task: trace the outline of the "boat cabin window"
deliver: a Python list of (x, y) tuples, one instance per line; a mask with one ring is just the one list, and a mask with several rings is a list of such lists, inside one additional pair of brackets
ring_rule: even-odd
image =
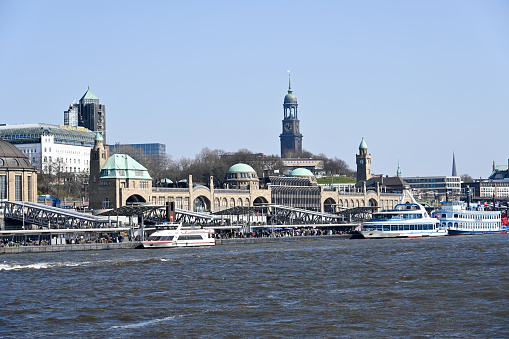
[(178, 239), (179, 241), (186, 240), (202, 240), (202, 239), (201, 235), (180, 235)]

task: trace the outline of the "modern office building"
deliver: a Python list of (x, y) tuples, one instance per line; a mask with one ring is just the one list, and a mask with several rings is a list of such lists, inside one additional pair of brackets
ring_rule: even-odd
[(106, 112), (105, 105), (99, 104), (99, 98), (92, 93), (89, 87), (86, 92), (79, 101), (78, 103), (74, 102), (70, 105), (68, 110), (64, 112), (64, 125), (74, 127), (83, 127), (91, 131), (102, 133), (101, 134), (104, 140), (106, 140)]
[(406, 177), (402, 178), (410, 188), (414, 190), (418, 193), (430, 192), (434, 192), (441, 195), (449, 194), (454, 195), (461, 195), (461, 176), (432, 176), (430, 177)]
[(75, 173), (89, 173), (90, 150), (94, 144), (95, 133), (81, 127), (76, 127), (61, 125), (59, 126), (39, 123), (37, 124), (7, 125), (5, 124), (0, 125), (0, 138), (14, 145), (26, 155), (33, 166), (44, 173), (68, 172)]
[(109, 145), (109, 149), (110, 153), (117, 153), (117, 149), (118, 150), (124, 147), (131, 147), (142, 150), (144, 154), (153, 156), (158, 159), (164, 157), (166, 154), (166, 144), (156, 143), (133, 144), (123, 144), (117, 143), (113, 145)]

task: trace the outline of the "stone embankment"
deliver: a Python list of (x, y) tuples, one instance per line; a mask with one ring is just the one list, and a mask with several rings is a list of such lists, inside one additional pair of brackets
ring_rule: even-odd
[(119, 243), (101, 243), (79, 244), (52, 245), (36, 246), (22, 246), (0, 247), (0, 254), (30, 253), (55, 252), (83, 251), (109, 250), (118, 249), (133, 249), (141, 246), (140, 242), (123, 242)]

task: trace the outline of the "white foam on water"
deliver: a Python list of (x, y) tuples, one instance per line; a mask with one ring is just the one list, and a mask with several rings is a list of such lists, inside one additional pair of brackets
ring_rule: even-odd
[(89, 262), (59, 262), (51, 263), (47, 262), (37, 263), (24, 264), (16, 263), (7, 263), (5, 260), (0, 266), (0, 271), (22, 270), (23, 269), (43, 269), (59, 267), (75, 267), (89, 264)]
[(182, 315), (178, 315), (174, 316), (171, 316), (158, 319), (155, 319), (127, 325), (116, 325), (111, 327), (111, 329), (128, 329), (145, 327), (156, 323), (167, 321), (183, 317)]

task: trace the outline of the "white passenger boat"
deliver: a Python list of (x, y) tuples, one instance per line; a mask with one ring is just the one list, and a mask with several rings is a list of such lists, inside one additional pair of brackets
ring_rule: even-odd
[[(372, 219), (363, 223), (359, 232), (364, 238), (386, 238), (417, 237), (442, 236), (447, 235), (447, 231), (439, 226), (438, 219), (430, 217), (424, 207), (416, 202), (412, 195), (406, 189), (400, 199), (400, 203), (396, 205), (394, 209), (390, 210), (384, 210), (380, 212), (374, 213)], [(403, 203), (406, 194), (410, 197), (411, 203)]]
[(488, 234), (507, 233), (507, 227), (502, 224), (501, 211), (488, 211), (481, 205), (471, 205), (461, 201), (442, 201), (440, 209), (433, 212), (432, 215), (438, 219), (441, 224), (441, 227), (447, 229), (449, 235), (471, 235)]
[(215, 245), (214, 230), (210, 229), (183, 229), (182, 224), (175, 225), (163, 225), (166, 229), (159, 230), (150, 235), (148, 240), (141, 242), (145, 248), (158, 248), (175, 247), (198, 246), (211, 246)]

